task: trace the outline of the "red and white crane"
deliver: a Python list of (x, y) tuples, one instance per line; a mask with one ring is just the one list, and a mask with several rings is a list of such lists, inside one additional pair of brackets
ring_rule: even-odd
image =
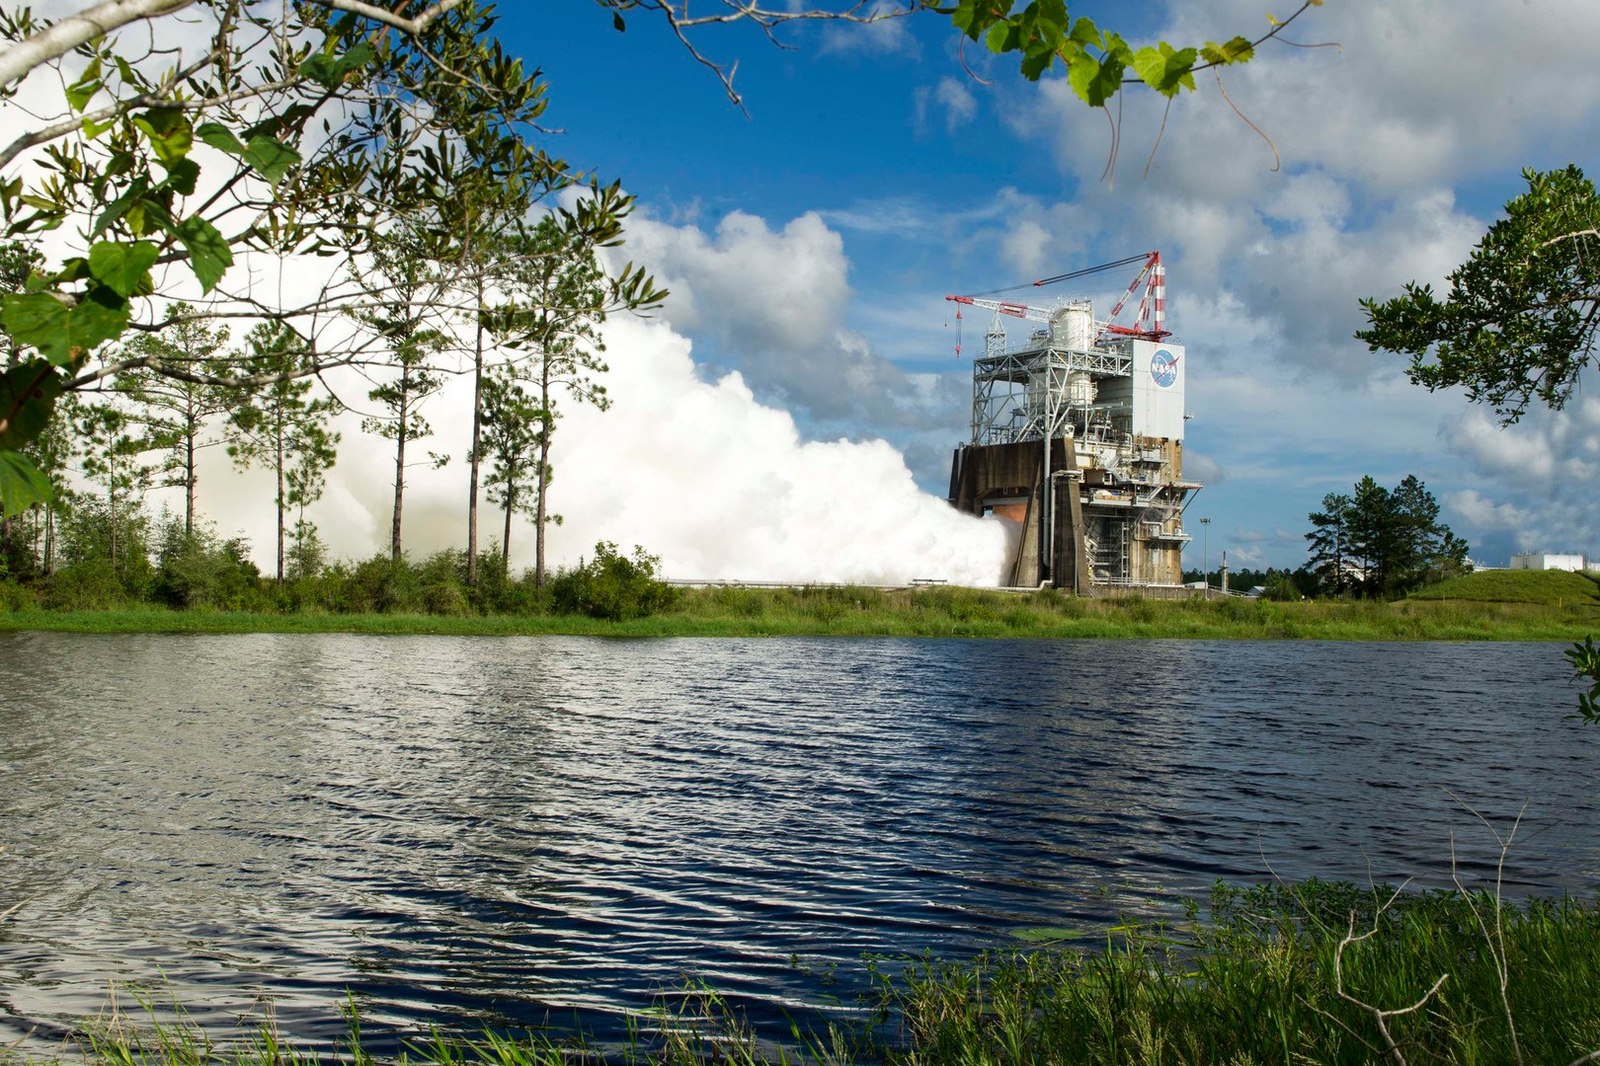
[[(962, 307), (968, 306), (991, 310), (997, 314), (1026, 320), (1050, 323), (1057, 309), (1013, 301), (989, 299), (992, 295), (1032, 287), (1042, 287), (1130, 265), (1142, 261), (1139, 271), (1105, 320), (1098, 324), (1094, 344), (1098, 346), (1109, 337), (1120, 336), (1159, 341), (1171, 334), (1164, 327), (1165, 293), (1165, 273), (1159, 250), (1035, 281), (1030, 284), (977, 295), (947, 295), (945, 299), (958, 305), (956, 313), (958, 324), (962, 319)], [(1137, 314), (1132, 325), (1121, 325), (1115, 321), (1135, 293), (1142, 291)], [(957, 355), (961, 350), (958, 333)]]

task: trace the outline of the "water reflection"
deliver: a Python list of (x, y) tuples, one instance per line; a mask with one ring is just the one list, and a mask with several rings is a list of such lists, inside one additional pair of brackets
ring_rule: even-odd
[(1560, 720), (1569, 697), (1559, 646), (1269, 643), (365, 638), (350, 636), (124, 637), (0, 634), (0, 901), (25, 901), (15, 921), (0, 928), (0, 1036), (95, 1012), (111, 979), (165, 980), (203, 1024), (225, 1026), (269, 991), (282, 1029), (300, 1039), (335, 1040), (338, 1004), (353, 991), (381, 1034), (429, 1025), (531, 1025), (577, 1008), (601, 1026), (692, 972), (768, 1017), (825, 994), (791, 959), (852, 963), (862, 951), (963, 953), (1024, 924), (1090, 925), (1203, 890), (1217, 877), (1448, 878), (1451, 833), (1465, 871), (1487, 870), (1496, 850), (1464, 805), (1504, 820), (1535, 799), (1509, 871), (1517, 891), (1592, 890), (1600, 858), (1593, 785), (1600, 747)]

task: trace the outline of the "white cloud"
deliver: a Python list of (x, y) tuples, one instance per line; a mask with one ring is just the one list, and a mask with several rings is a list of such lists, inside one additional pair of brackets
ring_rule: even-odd
[(676, 226), (645, 218), (631, 225), (628, 256), (651, 267), (673, 294), (661, 313), (683, 334), (715, 342), (718, 357), (741, 373), (759, 397), (795, 408), (816, 420), (838, 424), (864, 417), (877, 433), (894, 426), (918, 428), (947, 422), (949, 411), (927, 409), (916, 386), (865, 337), (844, 325), (853, 296), (842, 237), (816, 213), (807, 213), (774, 230), (761, 218), (741, 211), (726, 215), (710, 234), (695, 225)]
[[(1561, 412), (1531, 411), (1519, 425), (1501, 428), (1487, 412), (1475, 408), (1443, 424), (1440, 438), (1449, 450), (1467, 461), (1477, 476), (1479, 487), (1451, 495), (1449, 502), (1487, 531), (1508, 533), (1519, 549), (1574, 550), (1600, 557), (1600, 496), (1591, 490), (1600, 479), (1600, 398), (1580, 396)], [(1584, 382), (1593, 387), (1600, 376), (1590, 371)]]
[[(664, 573), (674, 577), (812, 582), (901, 582), (926, 577), (971, 584), (996, 584), (1000, 575), (1006, 535), (1000, 523), (962, 515), (916, 487), (903, 458), (887, 442), (804, 441), (789, 413), (758, 403), (737, 372), (708, 383), (698, 376), (688, 341), (662, 324), (621, 317), (606, 325), (610, 411), (570, 405), (555, 435), (551, 505), (566, 521), (549, 531), (551, 564), (572, 564), (603, 538), (628, 548), (636, 542), (662, 557)], [(327, 495), (311, 512), (336, 556), (363, 558), (386, 546), (392, 508), (393, 454), (388, 443), (358, 432), (354, 416), (345, 416), (345, 438)], [(465, 536), (465, 471), (458, 460), (469, 433), (470, 381), (460, 377), (428, 405), (435, 435), (416, 447), (455, 452), (458, 462), (442, 470), (416, 469), (407, 474), (405, 545), (413, 557), (463, 544)], [(259, 471), (241, 478), (228, 472), (225, 457), (209, 456), (202, 477), (202, 503), (208, 513), (226, 515), (223, 532), (248, 534), (260, 560), (270, 559), (273, 541), (270, 483)], [(533, 537), (528, 521), (518, 518), (513, 533), (513, 566), (532, 565)], [(499, 535), (500, 517), (486, 505), (480, 514), (482, 544)]]
[(867, 24), (839, 23), (826, 25), (821, 37), (821, 51), (841, 54), (861, 54), (876, 57), (891, 55), (903, 55), (915, 58), (921, 55), (920, 43), (913, 33), (906, 7), (885, 1), (870, 5), (865, 13), (875, 19)]
[(919, 130), (926, 125), (931, 113), (936, 114), (942, 118), (946, 132), (953, 135), (963, 126), (969, 123), (976, 117), (978, 105), (975, 97), (967, 85), (953, 77), (942, 77), (934, 86), (920, 86), (913, 92)]

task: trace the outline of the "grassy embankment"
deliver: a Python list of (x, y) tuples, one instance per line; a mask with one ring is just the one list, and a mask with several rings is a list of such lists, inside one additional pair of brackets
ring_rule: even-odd
[(615, 622), (569, 614), (535, 613), (513, 615), (328, 613), (240, 613), (150, 608), (98, 611), (18, 610), (0, 613), (0, 630), (40, 629), (85, 632), (346, 632), (380, 634), (513, 635), (564, 634), (630, 637), (823, 635), (827, 636), (1570, 641), (1600, 629), (1600, 585), (1588, 576), (1561, 572), (1491, 571), (1456, 578), (1397, 602), (1333, 601), (1276, 602), (1238, 599), (1079, 598), (1054, 592), (1018, 593), (943, 587), (888, 589), (831, 586), (782, 588), (713, 587), (684, 589), (670, 606), (645, 617)]
[[(434, 1036), (401, 1057), (409, 1062), (453, 1066), (569, 1066), (576, 1063), (746, 1064), (805, 1063), (977, 1064), (1180, 1063), (1574, 1063), (1600, 1048), (1600, 1014), (1593, 1009), (1593, 990), (1600, 986), (1600, 908), (1591, 902), (1536, 902), (1498, 909), (1491, 894), (1433, 893), (1392, 897), (1388, 890), (1314, 883), (1216, 891), (1206, 917), (1167, 928), (1111, 930), (1102, 946), (1081, 952), (1057, 943), (985, 955), (972, 963), (878, 962), (866, 1004), (875, 1023), (833, 1025), (823, 1034), (785, 1033), (783, 1047), (755, 1035), (708, 990), (671, 997), (672, 1006), (640, 1019), (640, 1036), (629, 1048), (595, 1048), (578, 1037)], [(280, 1066), (318, 1061), (319, 1056), (286, 1048), (268, 1031), (221, 1048), (184, 1026), (131, 1028), (121, 1023), (87, 1027), (80, 1059), (105, 1064)], [(368, 1066), (375, 1061), (354, 1042), (320, 1061)], [(1031, 940), (1046, 941), (1061, 931), (1037, 930)]]

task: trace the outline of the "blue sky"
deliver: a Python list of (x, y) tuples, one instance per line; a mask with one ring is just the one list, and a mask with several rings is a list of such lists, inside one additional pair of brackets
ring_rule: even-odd
[[(1033, 85), (970, 44), (962, 67), (953, 30), (935, 15), (870, 27), (807, 24), (782, 33), (794, 50), (777, 50), (749, 27), (715, 28), (695, 38), (711, 58), (734, 61), (748, 114), (644, 11), (619, 35), (604, 10), (584, 3), (504, 10), (500, 35), (550, 82), (549, 148), (605, 179), (620, 179), (640, 200), (627, 253), (651, 265), (675, 292), (660, 318), (689, 342), (703, 380), (736, 369), (757, 400), (790, 411), (806, 439), (884, 439), (902, 452), (919, 486), (943, 494), (950, 448), (965, 435), (969, 364), (957, 358), (945, 293), (989, 289), (1159, 248), (1168, 263), (1169, 326), (1189, 351), (1189, 469), (1207, 483), (1188, 513), (1213, 518), (1206, 541), (1213, 565), (1225, 549), (1234, 565), (1299, 565), (1307, 512), (1366, 473), (1388, 484), (1416, 473), (1443, 502), (1445, 520), (1492, 566), (1520, 548), (1600, 554), (1594, 484), (1600, 469), (1600, 398), (1589, 379), (1566, 413), (1533, 415), (1508, 432), (1456, 395), (1430, 395), (1406, 383), (1396, 360), (1370, 355), (1350, 334), (1361, 325), (1358, 297), (1393, 294), (1409, 278), (1436, 281), (1465, 255), (1529, 166), (1594, 165), (1600, 85), (1588, 47), (1600, 36), (1600, 5), (1573, 0), (1371, 3), (1331, 0), (1296, 23), (1291, 38), (1332, 48), (1272, 47), (1224, 82), (1228, 98), (1270, 137), (1282, 159), (1229, 107), (1211, 78), (1176, 103), (1147, 176), (1144, 166), (1160, 122), (1160, 101), (1139, 90), (1126, 94), (1115, 179), (1101, 180), (1110, 145), (1107, 117), (1081, 107), (1055, 76)], [(1072, 7), (1135, 39), (1194, 42), (1262, 31), (1271, 3)], [(1105, 310), (1132, 272), (1085, 290)], [(967, 322), (969, 351), (983, 321)]]

